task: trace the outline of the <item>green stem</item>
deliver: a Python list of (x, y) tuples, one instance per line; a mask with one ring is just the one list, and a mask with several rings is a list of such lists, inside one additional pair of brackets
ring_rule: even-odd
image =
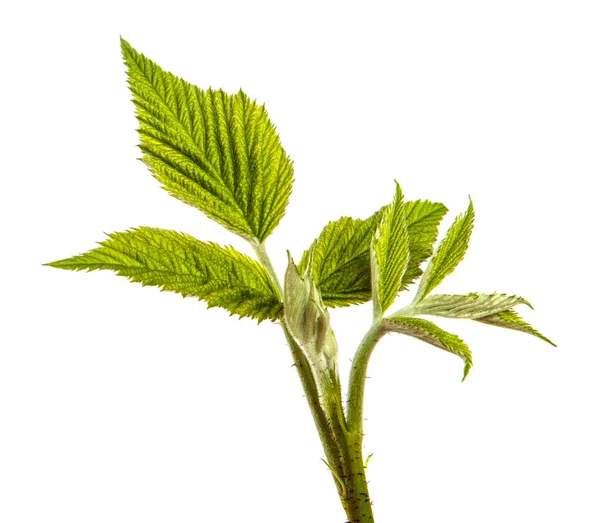
[[(304, 353), (293, 337), (283, 319), (280, 323), (287, 341), (297, 371), (315, 424), (330, 468), (334, 477), (343, 475), (343, 469), (340, 451), (336, 443), (332, 427), (327, 414), (321, 404), (317, 385), (310, 365)], [(283, 297), (283, 290), (264, 244), (252, 242), (253, 247), (260, 262), (269, 274), (280, 293)], [(338, 490), (341, 496), (344, 487), (336, 479)]]
[[(362, 450), (362, 406), (366, 373), (366, 367), (370, 353), (383, 332), (378, 323), (373, 326), (363, 341), (354, 362), (348, 401), (349, 415), (348, 423), (344, 415), (339, 380), (336, 373), (336, 382), (323, 397), (320, 396), (314, 373), (304, 352), (295, 340), (282, 318), (281, 325), (285, 335), (317, 429), (339, 496), (350, 523), (372, 523), (374, 522), (365, 474)], [(279, 290), (280, 296), (283, 296), (283, 289), (263, 243), (251, 242), (260, 262), (266, 270)], [(353, 430), (349, 423), (357, 414), (360, 421), (358, 426), (359, 430)], [(353, 381), (358, 385), (353, 387)], [(362, 382), (358, 378), (362, 375)]]
[(373, 516), (366, 478), (362, 450), (362, 434), (355, 435), (349, 432), (344, 417), (340, 396), (338, 401), (332, 402), (329, 409), (333, 414), (331, 418), (332, 426), (342, 460), (342, 466), (343, 472), (341, 478), (344, 488), (339, 493), (341, 502), (350, 523), (373, 523)]
[(281, 323), (282, 327), (291, 352), (294, 363), (304, 390), (305, 396), (308, 402), (329, 466), (339, 474), (342, 474), (342, 464), (340, 458), (340, 453), (337, 447), (330, 423), (327, 414), (322, 407), (319, 396), (318, 391), (310, 365), (303, 352), (289, 332), (284, 323)]
[(359, 346), (353, 360), (350, 376), (347, 404), (347, 414), (348, 428), (350, 433), (360, 437), (362, 444), (363, 424), (363, 412), (364, 394), (368, 363), (375, 346), (379, 340), (386, 332), (381, 322), (374, 322)]
[(365, 472), (364, 461), (362, 451), (362, 433), (359, 438), (349, 434), (347, 440), (350, 469), (350, 475), (347, 479), (347, 496), (341, 500), (350, 523), (374, 523), (372, 509)]
[(279, 292), (281, 298), (283, 295), (283, 288), (279, 280), (276, 272), (273, 266), (267, 251), (265, 244), (261, 243), (257, 241), (251, 241), (251, 245), (252, 245), (257, 256), (259, 261), (267, 271), (277, 288)]

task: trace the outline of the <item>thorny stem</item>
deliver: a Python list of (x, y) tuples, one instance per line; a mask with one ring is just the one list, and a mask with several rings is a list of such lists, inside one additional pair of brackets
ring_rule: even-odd
[[(370, 523), (374, 522), (365, 473), (362, 451), (362, 410), (366, 367), (373, 348), (383, 333), (380, 323), (374, 324), (359, 347), (353, 364), (347, 405), (348, 409), (348, 419), (344, 416), (339, 381), (326, 397), (320, 397), (315, 376), (305, 354), (292, 335), (283, 319), (280, 323), (285, 335), (317, 429), (323, 448), (343, 506), (350, 523)], [(264, 245), (258, 242), (251, 242), (259, 261), (267, 271), (282, 297), (283, 290)]]
[(370, 357), (377, 343), (386, 332), (381, 322), (379, 321), (374, 323), (363, 339), (357, 350), (353, 360), (350, 376), (347, 402), (346, 406), (349, 432), (362, 436), (363, 432), (363, 408), (365, 384), (367, 376), (367, 368)]
[[(293, 337), (284, 320), (280, 323), (289, 346), (293, 360), (305, 393), (328, 463), (334, 477), (343, 475), (343, 469), (339, 450), (335, 444), (335, 440), (331, 425), (326, 412), (322, 409), (316, 382), (309, 363), (306, 356)], [(267, 271), (278, 289), (281, 297), (283, 295), (283, 289), (264, 245), (253, 241), (252, 245), (260, 262)], [(336, 479), (337, 490), (341, 494), (344, 488)]]
[(371, 504), (365, 473), (364, 462), (362, 451), (362, 434), (353, 434), (349, 432), (342, 408), (341, 397), (337, 397), (335, 402), (330, 403), (329, 409), (333, 414), (331, 418), (331, 423), (339, 448), (343, 472), (341, 478), (344, 488), (339, 494), (341, 502), (348, 518), (349, 523), (374, 523)]
[[(310, 366), (303, 352), (291, 335), (283, 322), (282, 327), (292, 354), (293, 360), (301, 382), (321, 441), (324, 449), (328, 464), (338, 475), (341, 474), (343, 469), (338, 448), (335, 444), (333, 432), (327, 414), (322, 408), (316, 384)], [(344, 488), (336, 482), (336, 483), (339, 492)]]

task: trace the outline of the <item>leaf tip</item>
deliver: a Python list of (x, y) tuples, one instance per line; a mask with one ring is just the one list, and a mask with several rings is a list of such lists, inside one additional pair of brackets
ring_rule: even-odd
[(120, 35), (119, 37), (121, 50), (124, 57), (128, 54), (132, 52), (133, 50), (132, 46)]
[(464, 363), (465, 364), (463, 372), (463, 376), (461, 382), (463, 382), (464, 383), (472, 367), (472, 362), (468, 361)]
[(404, 197), (402, 189), (398, 181), (394, 179), (394, 182), (396, 187), (395, 200), (398, 201), (402, 201)]
[(288, 266), (293, 265), (295, 265), (293, 258), (289, 250), (286, 250), (287, 258), (288, 262)]
[(63, 262), (66, 260), (57, 260), (55, 261), (41, 264), (42, 266), (46, 266), (55, 268), (59, 268), (63, 269), (67, 268)]

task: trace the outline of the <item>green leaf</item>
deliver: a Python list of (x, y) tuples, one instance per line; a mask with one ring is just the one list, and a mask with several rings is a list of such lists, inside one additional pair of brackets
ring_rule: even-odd
[(556, 347), (556, 344), (536, 330), (526, 322), (513, 310), (510, 309), (475, 319), (478, 321), (486, 324), (524, 332), (530, 334), (539, 338)]
[(475, 319), (494, 314), (504, 311), (518, 304), (525, 304), (532, 307), (526, 300), (518, 296), (511, 296), (504, 294), (487, 294), (471, 293), (467, 295), (431, 295), (424, 298), (414, 306), (414, 314), (420, 314), (433, 315), (452, 318), (464, 318)]
[(329, 307), (344, 306), (370, 301), (371, 294), (369, 250), (372, 237), (381, 216), (379, 210), (366, 220), (343, 217), (336, 221), (329, 223), (323, 230), (318, 238), (304, 254), (298, 266), (301, 272), (305, 272), (308, 268), (312, 266), (312, 276), (321, 293), (325, 305)]
[(375, 316), (380, 317), (393, 303), (400, 289), (401, 283), (409, 261), (409, 247), (407, 227), (405, 219), (403, 196), (400, 186), (396, 183), (396, 193), (393, 203), (383, 210), (380, 224), (377, 228), (374, 235), (371, 249), (372, 285)]
[(209, 307), (220, 306), (241, 317), (248, 316), (261, 321), (267, 319), (276, 320), (282, 315), (282, 305), (278, 293), (265, 269), (255, 261), (230, 247), (222, 247), (215, 244), (202, 242), (186, 234), (173, 231), (146, 227), (141, 227), (127, 231), (108, 234), (109, 239), (99, 243), (100, 247), (80, 255), (47, 264), (53, 267), (70, 270), (96, 270), (103, 269), (115, 271), (119, 275), (144, 285), (158, 286), (163, 290), (180, 293), (184, 296), (194, 296), (206, 301)]
[(472, 356), (467, 344), (456, 335), (449, 333), (430, 321), (418, 318), (397, 316), (384, 319), (384, 326), (387, 330), (404, 334), (414, 337), (458, 356), (464, 361), (463, 382), (472, 366)]
[(452, 273), (457, 266), (464, 257), (467, 249), (473, 226), (474, 218), (474, 210), (471, 200), (467, 211), (463, 214), (457, 217), (444, 238), (438, 247), (425, 272), (422, 278), (415, 298), (415, 302), (419, 301), (429, 294), (436, 286), (440, 284), (445, 277)]
[(404, 290), (420, 276), (423, 272), (419, 266), (433, 254), (433, 245), (437, 238), (439, 224), (448, 210), (443, 204), (434, 202), (418, 200), (406, 202), (404, 206), (405, 210), (405, 217), (408, 235), (410, 256), (408, 265), (402, 280), (402, 284), (400, 290)]
[[(346, 217), (328, 223), (319, 236), (304, 254), (298, 266), (302, 273), (311, 265), (314, 279), (321, 292), (324, 303), (329, 307), (340, 307), (367, 302), (371, 299), (370, 243), (376, 228), (381, 220), (381, 209), (365, 220)], [(447, 209), (443, 204), (417, 200), (405, 202), (406, 220), (409, 245), (409, 261), (400, 290), (406, 289), (422, 272), (418, 266), (432, 254), (432, 246), (437, 236), (437, 228)]]
[(128, 80), (139, 123), (140, 147), (144, 154), (143, 160), (164, 188), (175, 197), (197, 208), (232, 231), (246, 238), (263, 242), (279, 223), (284, 214), (291, 191), (293, 171), (291, 161), (281, 146), (277, 133), (264, 108), (251, 100), (241, 91), (234, 95), (210, 89), (204, 91), (164, 70), (131, 47), (125, 40), (121, 40), (123, 56), (127, 68)]

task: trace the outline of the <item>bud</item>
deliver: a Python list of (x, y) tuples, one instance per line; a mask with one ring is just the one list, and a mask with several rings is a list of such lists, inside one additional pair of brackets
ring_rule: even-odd
[(330, 324), (329, 314), (323, 303), (321, 295), (310, 274), (301, 275), (288, 252), (288, 266), (285, 277), (284, 288), (284, 316), (286, 324), (293, 337), (303, 350), (317, 375), (325, 375), (331, 382), (336, 381), (337, 342)]

